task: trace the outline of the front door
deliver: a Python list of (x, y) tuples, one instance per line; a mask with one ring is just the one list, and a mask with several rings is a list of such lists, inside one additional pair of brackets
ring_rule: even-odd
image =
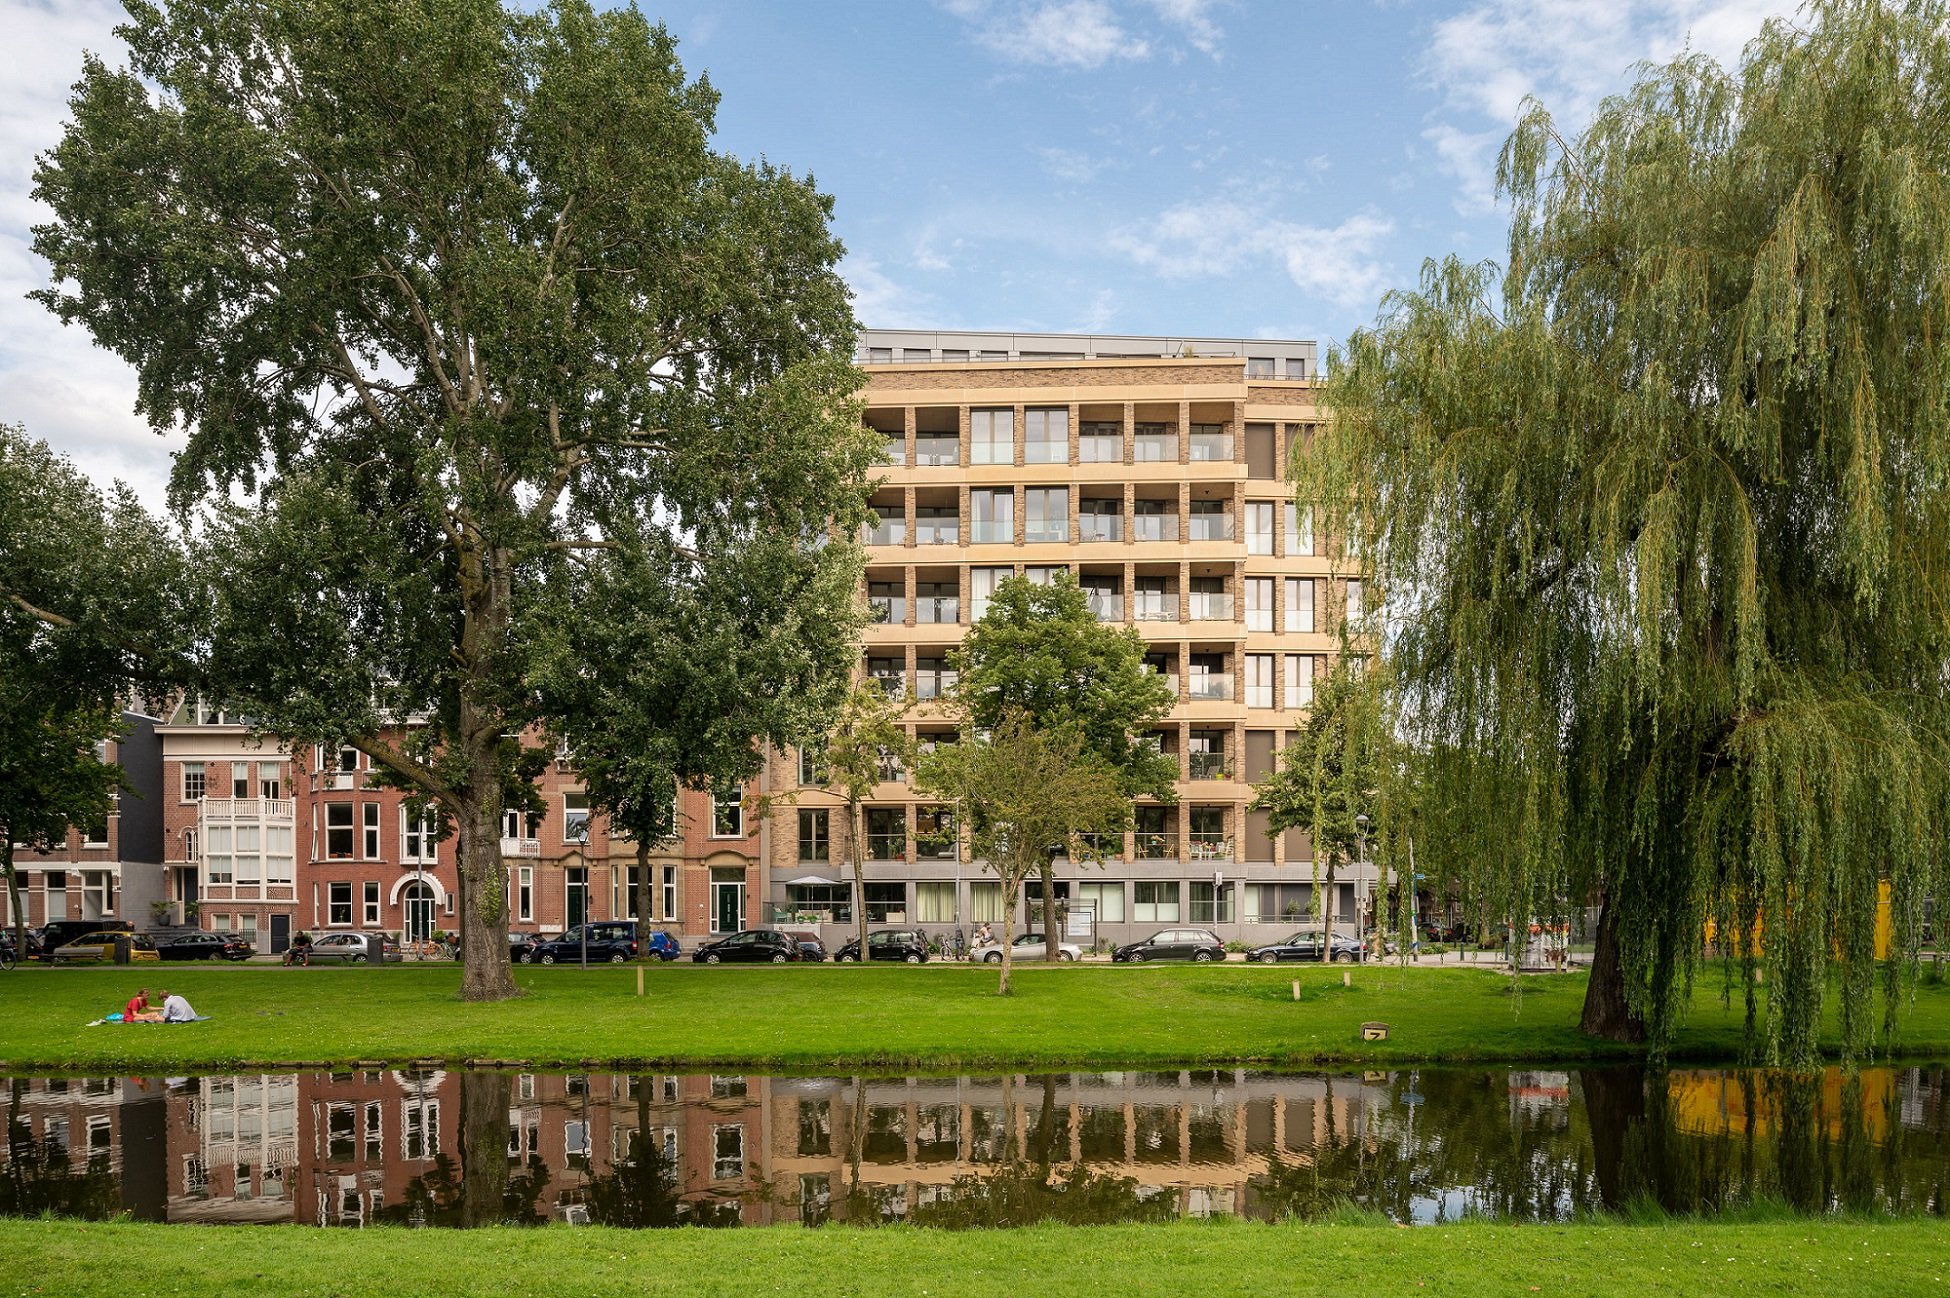
[(408, 885), (404, 895), (404, 907), (407, 936), (410, 940), (428, 940), (434, 930), (435, 904), (431, 890), (419, 884)]
[(729, 933), (740, 931), (744, 926), (744, 890), (743, 872), (739, 871), (735, 881), (713, 877), (712, 886), (712, 920), (714, 932)]
[(566, 902), (567, 923), (571, 927), (581, 924), (587, 919), (588, 888), (586, 867), (568, 867), (565, 871)]
[(287, 914), (275, 913), (270, 916), (270, 951), (274, 954), (280, 954), (287, 950), (290, 944), (291, 917)]

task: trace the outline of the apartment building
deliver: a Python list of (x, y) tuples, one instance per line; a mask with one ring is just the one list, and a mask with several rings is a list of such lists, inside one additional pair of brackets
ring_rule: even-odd
[[(1316, 426), (1317, 346), (1307, 341), (869, 331), (861, 339), (867, 423), (885, 439), (886, 464), (871, 500), (879, 522), (869, 530), (862, 674), (908, 702), (907, 726), (923, 750), (953, 730), (941, 701), (955, 684), (947, 659), (1004, 577), (1073, 575), (1105, 623), (1136, 629), (1179, 700), (1153, 737), (1179, 764), (1176, 805), (1142, 801), (1118, 859), (1101, 868), (1059, 862), (1057, 888), (1077, 936), (1109, 944), (1178, 924), (1208, 927), (1228, 938), (1262, 938), (1310, 913), (1313, 862), (1304, 834), (1274, 835), (1247, 803), (1305, 717), (1315, 680), (1339, 651), (1343, 623), (1369, 612), (1360, 580), (1325, 541), (1347, 525), (1294, 504), (1283, 470)], [(949, 812), (913, 788), (910, 773), (889, 766), (866, 811), (866, 916), (872, 924), (912, 923), (939, 934), (1002, 918), (999, 884), (968, 856)], [(812, 753), (779, 763), (775, 780), (792, 795), (772, 844), (770, 900), (775, 920), (824, 924), (836, 936), (854, 923), (842, 801), (821, 786)], [(1342, 871), (1336, 913), (1349, 917), (1368, 900), (1372, 873)]]
[[(99, 835), (72, 828), (63, 846), (49, 853), (17, 848), (15, 859), (25, 923), (34, 927), (50, 920), (131, 917), (146, 923), (152, 903), (165, 896), (167, 881), (162, 864), (165, 796), (156, 718), (134, 706), (121, 714), (122, 734), (97, 745), (99, 760), (120, 765), (125, 787), (114, 796), (110, 813)], [(14, 920), (11, 895), (0, 885), (0, 925), (11, 926)]]

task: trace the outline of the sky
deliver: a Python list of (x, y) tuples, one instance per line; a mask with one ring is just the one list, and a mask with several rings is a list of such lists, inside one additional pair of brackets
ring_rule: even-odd
[[(1313, 339), (1326, 346), (1373, 320), (1385, 292), (1414, 286), (1425, 258), (1502, 259), (1508, 218), (1494, 198), (1494, 159), (1526, 96), (1538, 97), (1570, 135), (1605, 96), (1625, 88), (1634, 64), (1695, 50), (1731, 65), (1768, 16), (1793, 12), (1783, 0), (760, 0), (639, 0), (678, 40), (682, 62), (721, 91), (716, 147), (809, 174), (831, 195), (858, 317), (867, 326)], [(31, 249), (31, 227), (48, 216), (31, 197), (34, 157), (58, 139), (85, 49), (120, 65), (119, 5), (97, 0), (0, 0), (0, 44), (12, 57), (0, 90), (0, 422), (23, 424), (104, 484), (121, 478), (156, 506), (180, 432), (156, 434), (136, 412), (133, 372), (24, 296), (48, 278)]]

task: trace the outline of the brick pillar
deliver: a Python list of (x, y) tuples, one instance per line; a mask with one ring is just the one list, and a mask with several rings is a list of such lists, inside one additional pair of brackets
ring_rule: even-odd
[(1124, 622), (1128, 627), (1135, 624), (1135, 563), (1127, 560), (1122, 566), (1122, 584), (1124, 604)]
[(1134, 511), (1135, 483), (1128, 480), (1122, 485), (1122, 521), (1120, 530), (1123, 544), (1128, 545), (1135, 545), (1135, 515)]
[(903, 505), (906, 521), (903, 547), (913, 549), (917, 543), (916, 488), (909, 486), (903, 489)]
[(1025, 422), (1025, 406), (1019, 403), (1013, 406), (1013, 456), (1012, 463), (1019, 466), (1024, 462)]
[(1123, 426), (1122, 449), (1123, 464), (1129, 465), (1134, 463), (1134, 417), (1135, 403), (1125, 401), (1122, 412)]
[(1190, 622), (1190, 592), (1189, 588), (1190, 572), (1190, 562), (1181, 560), (1178, 566), (1178, 621), (1182, 624)]
[(911, 467), (917, 463), (917, 409), (911, 405), (903, 408), (904, 426), (903, 438), (905, 449), (905, 464)]
[(916, 587), (916, 568), (910, 564), (903, 567), (904, 616), (903, 625), (911, 628), (917, 625)]
[(1178, 403), (1177, 427), (1178, 462), (1182, 464), (1190, 464), (1189, 432), (1190, 428), (1190, 401), (1182, 401)]

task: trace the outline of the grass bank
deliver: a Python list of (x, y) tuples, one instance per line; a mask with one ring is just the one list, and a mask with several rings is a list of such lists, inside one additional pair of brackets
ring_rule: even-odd
[[(1338, 969), (1070, 966), (1019, 970), (1015, 996), (998, 998), (993, 971), (962, 967), (709, 968), (680, 964), (645, 968), (646, 996), (637, 998), (635, 967), (520, 968), (521, 999), (487, 1006), (458, 1001), (459, 969), (446, 965), (345, 969), (226, 968), (20, 969), (0, 976), (0, 1067), (131, 1072), (425, 1059), (575, 1066), (591, 1062), (787, 1071), (1121, 1065), (1584, 1061), (1630, 1057), (1631, 1051), (1583, 1037), (1576, 1026), (1584, 989), (1582, 973), (1526, 978), (1515, 993), (1507, 976), (1483, 970), (1364, 967), (1343, 987)], [(1734, 1060), (1740, 1051), (1741, 1009), (1702, 991), (1680, 1040), (1679, 1054), (1690, 1061)], [(181, 990), (212, 1021), (190, 1025), (87, 1026), (144, 984)], [(1950, 1055), (1950, 986), (1924, 986), (1904, 1018), (1898, 1053), (1916, 1057)], [(1387, 1042), (1362, 1042), (1358, 1030), (1367, 1019), (1391, 1024)]]
[(1185, 1223), (1157, 1226), (1047, 1227), (949, 1233), (902, 1228), (633, 1231), (599, 1228), (494, 1229), (456, 1233), (378, 1228), (347, 1232), (285, 1227), (227, 1228), (0, 1221), (0, 1246), (10, 1277), (34, 1290), (77, 1298), (264, 1293), (362, 1298), (464, 1297), (522, 1290), (599, 1297), (746, 1295), (785, 1290), (828, 1296), (944, 1295), (1266, 1294), (1549, 1295), (1816, 1294), (1831, 1298), (1950, 1293), (1950, 1228), (1939, 1222), (1519, 1226), (1461, 1225), (1414, 1229), (1336, 1225)]

